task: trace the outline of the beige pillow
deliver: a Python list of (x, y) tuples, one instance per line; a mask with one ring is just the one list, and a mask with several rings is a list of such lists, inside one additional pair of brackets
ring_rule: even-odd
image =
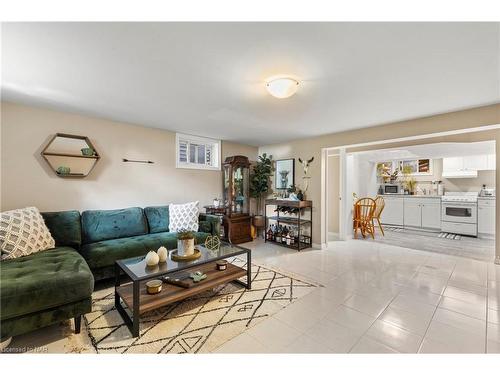
[(21, 209), (7, 211), (0, 213), (0, 238), (1, 260), (12, 259), (29, 255), (44, 250), (50, 249), (55, 247), (55, 242), (40, 213), (36, 207), (28, 207)]

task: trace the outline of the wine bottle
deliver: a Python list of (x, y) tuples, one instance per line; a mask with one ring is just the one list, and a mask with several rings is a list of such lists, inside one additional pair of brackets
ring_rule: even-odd
[(285, 244), (286, 244), (286, 238), (288, 231), (287, 227), (285, 225), (282, 233), (282, 243)]

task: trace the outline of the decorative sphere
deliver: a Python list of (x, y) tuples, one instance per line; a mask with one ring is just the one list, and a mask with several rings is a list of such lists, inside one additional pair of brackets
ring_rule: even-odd
[(147, 266), (151, 266), (150, 267), (157, 265), (159, 263), (159, 259), (160, 259), (157, 253), (153, 251), (149, 251), (146, 256), (145, 258)]
[(159, 262), (166, 262), (166, 261), (168, 257), (168, 250), (163, 246), (161, 246), (157, 251), (157, 253), (159, 257)]

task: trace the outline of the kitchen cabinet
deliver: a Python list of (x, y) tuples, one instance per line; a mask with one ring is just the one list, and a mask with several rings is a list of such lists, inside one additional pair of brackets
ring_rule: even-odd
[(441, 230), (441, 204), (440, 200), (430, 199), (423, 203), (421, 208), (422, 216), (422, 228), (437, 229)]
[(487, 155), (469, 155), (471, 156), (467, 156), (463, 157), (463, 169), (467, 171), (472, 170), (486, 170), (487, 168), (487, 159), (488, 159)]
[(482, 170), (496, 170), (496, 155), (494, 154), (489, 155), (485, 154), (483, 155), (472, 155), (461, 157), (457, 157), (443, 158), (443, 177), (468, 177), (474, 173), (474, 172)]
[(439, 198), (413, 198), (409, 197), (404, 199), (404, 227), (409, 226), (418, 228), (422, 228), (440, 230), (441, 226), (441, 203)]
[(478, 198), (478, 235), (495, 236), (495, 224), (496, 210), (495, 199), (486, 199)]
[(421, 206), (417, 199), (410, 199), (404, 199), (404, 226), (408, 226), (421, 227)]
[(404, 200), (402, 196), (397, 197), (384, 195), (383, 197), (385, 202), (385, 206), (382, 212), (381, 217), (381, 221), (383, 224), (390, 225), (403, 226), (404, 218)]
[(463, 170), (463, 158), (461, 157), (451, 157), (447, 158), (443, 158), (443, 172), (450, 172), (459, 171)]

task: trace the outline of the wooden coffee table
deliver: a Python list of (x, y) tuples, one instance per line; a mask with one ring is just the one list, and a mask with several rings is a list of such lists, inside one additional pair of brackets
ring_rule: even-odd
[[(115, 261), (115, 306), (134, 337), (139, 337), (139, 318), (141, 314), (187, 298), (220, 285), (232, 282), (238, 283), (251, 290), (251, 250), (224, 242), (222, 242), (218, 250), (210, 250), (202, 246), (197, 246), (201, 253), (201, 257), (193, 261), (187, 262), (176, 262), (171, 259), (171, 250), (167, 261), (154, 267), (147, 267), (144, 256)], [(207, 278), (187, 288), (179, 286), (163, 283), (161, 292), (153, 295), (147, 293), (145, 283), (152, 279), (161, 279), (168, 275), (173, 277), (180, 274), (199, 271), (207, 274)], [(228, 263), (227, 269), (223, 271), (216, 270), (216, 261), (246, 254), (246, 269)], [(121, 276), (123, 273), (131, 280), (122, 284)], [(246, 275), (246, 282), (238, 280)], [(130, 311), (131, 316), (127, 313), (126, 308)]]

